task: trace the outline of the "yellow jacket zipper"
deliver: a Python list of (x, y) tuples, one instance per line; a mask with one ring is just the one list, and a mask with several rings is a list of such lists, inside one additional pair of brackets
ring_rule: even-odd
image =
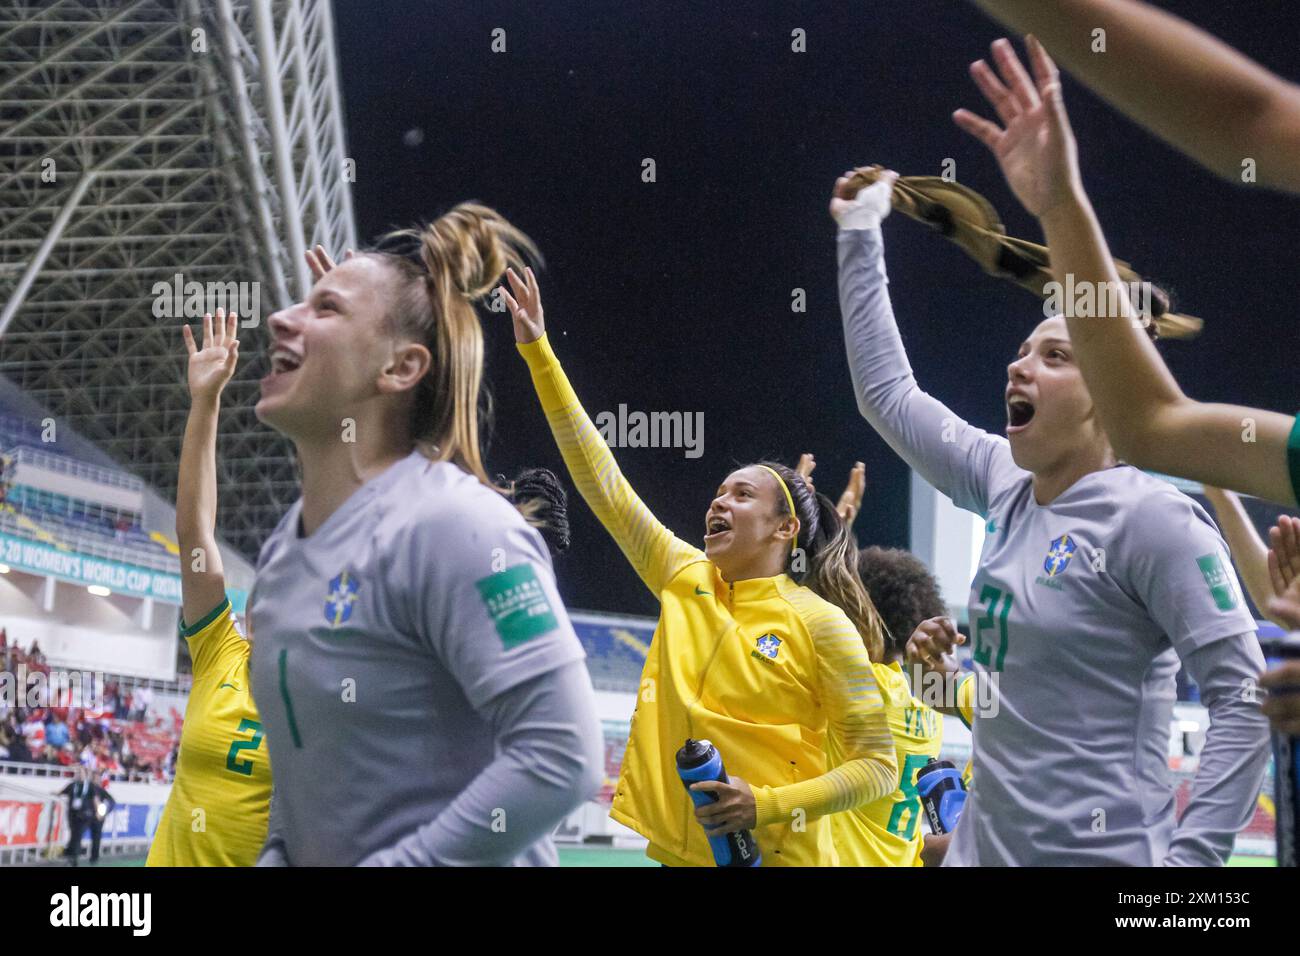
[[(728, 609), (733, 613), (732, 626), (727, 628), (718, 639), (706, 664), (702, 671), (695, 699), (687, 706), (686, 717), (688, 728), (688, 736), (695, 740), (691, 708), (700, 702), (709, 671), (723, 642), (738, 626), (734, 619), (734, 583), (729, 583)], [(689, 832), (693, 823), (694, 803), (688, 796), (688, 800), (684, 831), (684, 842), (679, 856), (685, 860), (689, 845)]]

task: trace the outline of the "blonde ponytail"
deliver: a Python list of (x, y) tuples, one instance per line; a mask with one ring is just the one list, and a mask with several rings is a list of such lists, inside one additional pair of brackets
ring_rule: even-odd
[(541, 262), (541, 256), (531, 239), (497, 212), (481, 204), (465, 201), (422, 229), (401, 230), (384, 236), (384, 243), (418, 243), (418, 254), (406, 256), (375, 252), (398, 271), (402, 284), (388, 318), (395, 334), (415, 339), (428, 347), (432, 356), (431, 368), (417, 386), (411, 416), (411, 438), (435, 461), (451, 461), (491, 487), (482, 459), (477, 412), (482, 387), (484, 339), (474, 303), (492, 291), (510, 266), (521, 272), (526, 262)]

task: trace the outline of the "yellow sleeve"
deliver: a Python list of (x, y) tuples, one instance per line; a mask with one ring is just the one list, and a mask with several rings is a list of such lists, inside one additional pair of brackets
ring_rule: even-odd
[(229, 599), (223, 599), (222, 603), (193, 625), (187, 626), (182, 619), (180, 623), (180, 633), (188, 643), (193, 665), (193, 678), (199, 680), (215, 668), (224, 667), (228, 662), (231, 655), (244, 650), (245, 642), (234, 625)]
[(677, 538), (653, 516), (621, 474), (609, 448), (582, 407), (548, 342), (545, 334), (535, 342), (516, 345), (529, 367), (538, 397), (576, 488), (618, 545), (648, 588), (657, 596), (685, 566), (705, 558), (702, 551)]
[(958, 685), (956, 695), (956, 705), (959, 716), (969, 730), (974, 717), (974, 698), (975, 682), (973, 674), (968, 674), (963, 677)]
[(793, 811), (800, 808), (809, 819), (854, 808), (892, 794), (898, 785), (899, 774), (895, 747), (887, 721), (885, 702), (861, 636), (842, 610), (824, 602), (800, 610), (798, 597), (790, 597), (808, 625), (816, 649), (820, 702), (827, 712), (828, 734), (836, 736), (844, 761), (816, 778), (778, 787), (754, 787), (758, 826), (790, 822)]

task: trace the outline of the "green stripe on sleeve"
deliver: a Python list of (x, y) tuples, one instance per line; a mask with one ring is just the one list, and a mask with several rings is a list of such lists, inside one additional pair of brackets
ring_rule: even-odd
[[(967, 719), (960, 706), (960, 701), (963, 688), (967, 681), (974, 679), (974, 674), (968, 673), (957, 683), (955, 697), (956, 708), (958, 717), (968, 730), (973, 730), (971, 723)], [(972, 704), (972, 717), (974, 714), (974, 708)]]
[(202, 617), (196, 624), (187, 627), (184, 623), (182, 614), (179, 624), (181, 637), (188, 638), (199, 632), (209, 625), (224, 613), (229, 611), (231, 607), (229, 598), (223, 598), (221, 603), (210, 612)]

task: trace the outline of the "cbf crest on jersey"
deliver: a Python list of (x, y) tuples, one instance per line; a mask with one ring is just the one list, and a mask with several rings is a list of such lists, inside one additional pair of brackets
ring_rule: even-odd
[(324, 607), (324, 617), (331, 628), (337, 627), (350, 620), (361, 582), (344, 570), (329, 582), (329, 588)]
[(766, 634), (756, 640), (756, 650), (767, 658), (774, 660), (778, 657), (779, 650), (783, 640), (773, 634)]
[(1049, 577), (1054, 577), (1063, 573), (1068, 567), (1071, 559), (1077, 548), (1075, 543), (1067, 533), (1052, 541), (1043, 566), (1044, 570)]

